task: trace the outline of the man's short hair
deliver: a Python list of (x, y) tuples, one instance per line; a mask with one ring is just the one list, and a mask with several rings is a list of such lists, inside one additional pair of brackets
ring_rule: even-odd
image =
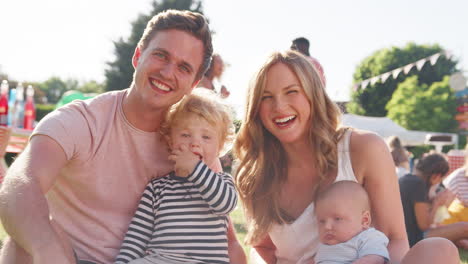
[(292, 44), (291, 49), (300, 51), (302, 53), (308, 56), (310, 56), (309, 51), (309, 47), (310, 45), (309, 40), (303, 37), (298, 37), (292, 41)]
[(208, 68), (210, 64), (213, 51), (211, 34), (208, 23), (203, 15), (189, 11), (167, 10), (156, 15), (149, 21), (139, 42), (138, 41), (138, 46), (142, 52), (147, 47), (149, 43), (159, 31), (174, 29), (180, 30), (190, 34), (202, 42), (204, 47), (202, 64), (196, 75), (196, 80), (200, 79)]

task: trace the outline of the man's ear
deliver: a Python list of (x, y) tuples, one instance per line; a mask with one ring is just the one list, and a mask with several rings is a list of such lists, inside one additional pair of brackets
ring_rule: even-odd
[(135, 50), (134, 54), (132, 58), (132, 64), (134, 68), (137, 68), (139, 60), (141, 55), (141, 51), (139, 47), (137, 46)]
[(371, 223), (371, 216), (369, 211), (367, 210), (362, 213), (362, 226), (366, 228), (370, 227)]

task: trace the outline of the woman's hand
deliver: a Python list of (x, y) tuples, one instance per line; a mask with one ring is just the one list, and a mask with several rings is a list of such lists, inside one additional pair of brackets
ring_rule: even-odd
[(226, 98), (229, 97), (230, 93), (224, 85), (223, 84), (220, 91), (221, 95), (222, 98)]
[(445, 206), (449, 206), (455, 198), (455, 194), (448, 189), (445, 189), (445, 190), (438, 192), (434, 198), (432, 204), (434, 207)]

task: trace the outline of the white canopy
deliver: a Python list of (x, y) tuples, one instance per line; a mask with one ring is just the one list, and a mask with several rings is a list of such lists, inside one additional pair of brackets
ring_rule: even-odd
[(402, 142), (403, 145), (407, 146), (424, 145), (426, 144), (437, 145), (432, 142), (428, 142), (428, 139), (435, 135), (449, 135), (453, 138), (451, 143), (444, 142), (438, 144), (455, 144), (455, 148), (458, 148), (458, 135), (453, 133), (445, 133), (422, 131), (417, 131), (407, 130), (390, 119), (386, 117), (372, 117), (349, 114), (344, 114), (342, 120), (342, 125), (352, 127), (359, 129), (371, 131), (385, 138), (392, 136), (398, 136)]

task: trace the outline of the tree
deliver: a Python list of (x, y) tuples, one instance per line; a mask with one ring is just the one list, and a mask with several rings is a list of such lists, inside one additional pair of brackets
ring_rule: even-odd
[(132, 81), (134, 70), (131, 61), (133, 54), (139, 40), (143, 33), (147, 23), (153, 16), (161, 12), (169, 9), (186, 10), (202, 13), (202, 0), (154, 0), (152, 4), (153, 9), (148, 15), (140, 14), (136, 20), (132, 24), (132, 31), (130, 36), (126, 41), (122, 38), (114, 42), (115, 50), (115, 60), (107, 63), (108, 67), (105, 72), (106, 79), (105, 86), (105, 91), (125, 89), (129, 87)]
[(46, 96), (47, 100), (48, 103), (53, 104), (57, 103), (63, 93), (69, 90), (76, 90), (78, 86), (78, 81), (73, 79), (63, 80), (58, 77), (52, 77), (45, 81), (46, 82), (40, 83), (38, 84), (38, 88), (44, 92)]
[(82, 92), (83, 93), (96, 93), (98, 94), (104, 92), (104, 88), (103, 84), (97, 82), (93, 80), (91, 81), (86, 82), (78, 87), (78, 91)]
[(430, 85), (418, 81), (418, 76), (411, 76), (399, 85), (386, 107), (388, 111), (388, 117), (404, 127), (411, 130), (422, 130), (440, 132), (455, 132), (458, 123), (453, 119), (456, 112), (456, 100), (454, 94), (449, 85), (449, 78), (447, 75), (441, 82), (435, 82)]
[[(435, 66), (427, 62), (421, 70), (414, 68), (406, 75), (401, 73), (396, 80), (391, 77), (384, 83), (378, 82), (365, 88), (352, 93), (352, 100), (347, 106), (348, 112), (361, 115), (372, 116), (387, 116), (387, 111), (386, 106), (398, 85), (410, 76), (417, 75), (420, 84), (425, 84), (430, 85), (435, 82), (439, 82), (443, 80), (444, 76), (449, 75), (457, 71), (456, 66), (457, 62), (446, 58), (445, 56), (441, 56)], [(414, 43), (408, 43), (405, 47), (401, 48), (397, 47), (393, 47), (379, 50), (363, 60), (357, 67), (353, 77), (355, 84), (362, 81), (414, 62), (432, 55), (444, 49), (438, 45), (418, 45)]]

